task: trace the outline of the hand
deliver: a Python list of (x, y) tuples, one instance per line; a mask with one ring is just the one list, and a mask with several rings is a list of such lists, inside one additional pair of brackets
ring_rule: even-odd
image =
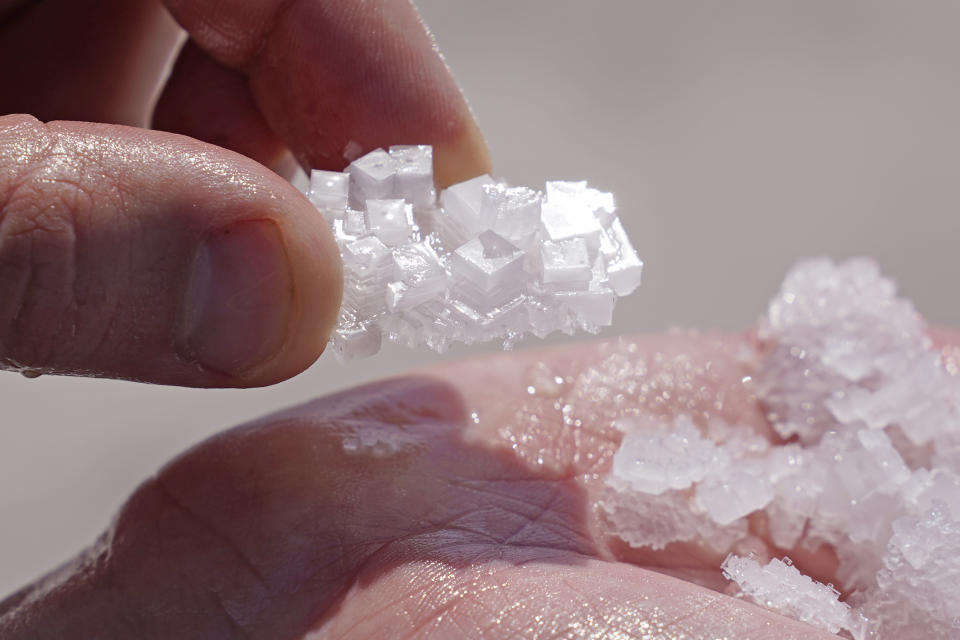
[[(299, 192), (263, 165), (284, 173), (294, 165), (340, 170), (352, 154), (396, 143), (433, 143), (440, 186), (490, 170), (485, 146), (463, 98), (411, 4), (405, 0), (260, 0), (168, 0), (164, 6), (152, 0), (0, 0), (0, 115), (0, 127), (0, 368), (36, 373), (70, 373), (193, 386), (255, 386), (277, 382), (301, 371), (321, 354), (337, 314), (342, 283), (338, 252), (324, 221)], [(152, 114), (156, 127), (194, 137), (100, 122), (144, 126), (165, 64), (181, 36), (170, 13), (189, 35)], [(89, 122), (40, 122), (65, 118)]]
[[(807, 639), (836, 637), (695, 584), (722, 588), (718, 559), (696, 545), (672, 545), (662, 553), (630, 549), (609, 533), (595, 505), (619, 437), (610, 421), (628, 413), (712, 415), (770, 434), (762, 411), (741, 379), (746, 372), (742, 351), (756, 348), (750, 337), (675, 335), (497, 356), (437, 367), (414, 376), (377, 383), (306, 404), (221, 434), (178, 458), (139, 488), (101, 539), (78, 559), (0, 604), (0, 636), (7, 640), (58, 638), (213, 639), (427, 638), (602, 637)], [(785, 549), (804, 572), (830, 581), (833, 557)], [(754, 527), (757, 545), (773, 550), (761, 529)]]

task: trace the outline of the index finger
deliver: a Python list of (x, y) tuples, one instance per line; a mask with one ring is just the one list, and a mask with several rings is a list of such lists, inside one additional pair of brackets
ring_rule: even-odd
[(361, 153), (392, 144), (433, 144), (437, 184), (444, 186), (491, 170), (487, 148), (464, 97), (412, 3), (407, 0), (373, 0), (361, 3), (332, 0), (264, 0), (253, 4), (244, 0), (165, 0), (168, 8), (197, 44), (220, 63), (246, 72), (255, 101), (273, 130), (291, 148), (301, 164), (314, 168), (339, 169)]

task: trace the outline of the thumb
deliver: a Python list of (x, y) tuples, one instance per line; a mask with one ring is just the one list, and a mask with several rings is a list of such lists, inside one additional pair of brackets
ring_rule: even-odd
[(268, 170), (243, 156), (180, 136), (125, 127), (67, 122), (42, 123), (28, 115), (0, 116), (0, 367), (13, 370), (100, 376), (191, 386), (257, 386), (276, 382), (301, 372), (321, 354), (336, 317), (342, 284), (338, 252), (326, 224), (301, 194)]

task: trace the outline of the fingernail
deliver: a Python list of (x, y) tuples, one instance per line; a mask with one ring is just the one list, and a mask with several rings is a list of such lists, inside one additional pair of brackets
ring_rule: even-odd
[(182, 355), (210, 369), (229, 375), (241, 375), (275, 355), (285, 342), (292, 310), (292, 278), (279, 226), (271, 220), (254, 220), (235, 223), (208, 236), (199, 247), (193, 261), (191, 274), (182, 305), (178, 347)]

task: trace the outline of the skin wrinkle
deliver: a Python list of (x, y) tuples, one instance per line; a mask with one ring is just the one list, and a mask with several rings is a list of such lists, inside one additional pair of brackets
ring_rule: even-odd
[[(475, 386), (461, 364), (459, 373), (439, 368), (440, 378), (384, 382), (307, 404), (209, 440), (160, 471), (165, 485), (192, 511), (229, 533), (232, 544), (255, 566), (270, 563), (274, 604), (265, 603), (242, 619), (251, 638), (294, 639), (370, 635), (373, 627), (406, 638), (411, 623), (440, 637), (458, 627), (473, 634), (500, 611), (511, 611), (499, 628), (534, 629), (536, 634), (564, 633), (563, 628), (632, 629), (644, 620), (658, 628), (693, 604), (714, 598), (719, 612), (739, 612), (743, 604), (610, 559), (602, 540), (589, 527), (589, 506), (596, 497), (579, 473), (572, 480), (545, 467), (531, 467), (517, 452), (503, 446), (494, 429), (485, 442), (464, 438), (468, 409), (479, 399), (465, 392), (477, 388), (506, 406), (524, 395), (507, 377), (486, 390)], [(222, 602), (241, 607), (256, 582), (238, 570), (240, 560), (229, 554), (206, 557), (217, 538), (167, 553), (169, 539), (189, 541), (200, 523), (156, 527), (157, 503), (136, 497), (125, 509), (117, 542), (128, 545), (111, 559), (128, 576), (152, 568), (152, 582), (184, 581), (192, 590), (231, 586), (220, 594)], [(363, 415), (363, 420), (410, 421), (418, 404), (433, 406), (434, 420), (408, 426), (423, 437), (426, 447), (398, 458), (372, 458), (342, 451), (342, 433), (327, 427), (332, 417), (337, 422)], [(578, 583), (607, 614), (598, 621), (584, 621), (581, 610), (563, 605), (583, 599), (571, 594), (561, 577)], [(127, 601), (169, 606), (169, 591), (142, 591)], [(721, 627), (745, 633), (756, 620), (777, 619), (770, 614), (753, 613)], [(678, 625), (692, 635), (713, 622), (702, 616)], [(518, 360), (531, 354), (498, 358), (493, 374), (501, 367), (516, 370)], [(399, 592), (408, 596), (378, 615), (371, 612)], [(190, 632), (157, 626), (157, 634), (191, 638)], [(161, 564), (142, 564), (138, 557), (163, 552)], [(441, 617), (431, 615), (431, 606), (455, 602)], [(797, 626), (784, 621), (784, 637), (800, 637)], [(583, 538), (551, 526), (561, 522)], [(594, 544), (576, 554), (580, 538)], [(662, 609), (656, 609), (649, 596), (663, 597)], [(321, 573), (321, 585), (303, 575)], [(312, 515), (315, 529), (301, 529)], [(334, 566), (348, 570), (336, 576)]]
[[(494, 498), (499, 501), (517, 502), (526, 507), (532, 508), (533, 517), (521, 509), (512, 509), (502, 504), (498, 507), (507, 512), (521, 517), (522, 521), (521, 527), (503, 539), (492, 538), (497, 544), (506, 545), (514, 538), (519, 536), (527, 526), (537, 523), (544, 515), (548, 514), (556, 502), (563, 497), (564, 487), (557, 481), (552, 481), (557, 483), (557, 488), (551, 493), (551, 497), (546, 505), (539, 504), (535, 502), (526, 502), (508, 495), (471, 487), (469, 489), (483, 495)], [(571, 528), (567, 527), (566, 536), (556, 536), (558, 541), (573, 541), (571, 548), (579, 550), (590, 548), (588, 541), (580, 533)], [(472, 514), (468, 510), (466, 514)]]
[[(14, 258), (10, 261), (27, 271), (25, 282), (13, 302), (14, 314), (9, 322), (6, 337), (12, 349), (7, 356), (14, 361), (31, 362), (31, 368), (44, 369), (57, 347), (57, 340), (62, 334), (62, 326), (77, 304), (68, 296), (63, 297), (50, 293), (72, 288), (75, 275), (73, 245), (75, 238), (70, 214), (59, 215), (48, 208), (38, 209), (31, 207), (25, 210), (12, 212), (9, 205), (3, 215), (5, 228), (14, 227), (13, 231), (0, 228), (0, 254), (13, 248), (25, 260)], [(65, 254), (71, 257), (65, 261), (60, 258)], [(45, 249), (41, 254), (39, 246)], [(56, 255), (51, 259), (51, 251)]]
[[(57, 248), (52, 263), (60, 266), (61, 289), (71, 291), (69, 296), (54, 298), (63, 305), (59, 313), (43, 313), (46, 318), (56, 318), (42, 323), (35, 323), (32, 315), (25, 317), (23, 311), (27, 298), (22, 298), (11, 326), (12, 344), (22, 344), (17, 335), (31, 336), (31, 332), (20, 325), (27, 323), (31, 326), (51, 326), (38, 345), (32, 338), (22, 342), (34, 344), (34, 355), (29, 358), (34, 369), (44, 369), (43, 363), (52, 361), (54, 350), (74, 352), (73, 358), (79, 361), (89, 356), (82, 348), (78, 351), (76, 340), (62, 345), (62, 337), (78, 335), (85, 305), (80, 290), (78, 275), (84, 271), (78, 264), (79, 230), (88, 223), (78, 223), (76, 219), (83, 211), (92, 209), (95, 202), (102, 200), (112, 200), (119, 190), (118, 183), (111, 182), (109, 177), (102, 183), (110, 188), (98, 192), (93, 190), (82, 177), (75, 177), (76, 170), (71, 153), (67, 150), (64, 138), (58, 135), (54, 127), (34, 120), (33, 125), (41, 131), (40, 135), (49, 141), (42, 154), (36, 155), (15, 180), (15, 186), (8, 190), (5, 206), (0, 211), (0, 218), (11, 216), (10, 203), (22, 199), (28, 202), (44, 201), (42, 195), (38, 197), (34, 191), (42, 191), (54, 195), (47, 208), (37, 210), (34, 215), (22, 211), (18, 212), (18, 220), (26, 216), (30, 225), (19, 232), (30, 237), (30, 258), (25, 262), (33, 278), (37, 261), (33, 251), (35, 241), (31, 238), (38, 230), (55, 236)], [(101, 158), (88, 152), (79, 154), (81, 158), (96, 165)], [(0, 234), (1, 244), (17, 234)], [(31, 279), (24, 290), (34, 289)], [(113, 321), (115, 312), (104, 315)], [(18, 196), (22, 190), (30, 191), (24, 196)], [(127, 271), (114, 268), (114, 274)], [(49, 244), (48, 240), (39, 240), (44, 244)], [(93, 323), (94, 328), (101, 323)]]
[[(56, 229), (57, 237), (37, 235), (32, 247), (21, 236), (19, 249), (5, 240), (0, 252), (0, 287), (11, 304), (0, 312), (0, 330), (10, 324), (16, 290), (27, 290), (25, 268), (36, 269), (31, 290), (47, 293), (38, 303), (25, 301), (15, 329), (32, 333), (17, 338), (18, 353), (0, 355), (19, 366), (59, 373), (88, 374), (200, 386), (255, 386), (291, 376), (311, 363), (321, 351), (335, 318), (342, 279), (338, 257), (326, 226), (317, 226), (309, 203), (286, 182), (239, 155), (175, 135), (86, 123), (56, 122), (44, 125), (30, 117), (6, 116), (0, 120), (0, 144), (17, 158), (14, 171), (0, 174), (0, 197), (7, 200), (0, 226), (5, 238), (28, 228), (18, 220), (36, 219), (39, 228)], [(198, 369), (177, 351), (173, 333), (195, 246), (209, 230), (254, 218), (276, 221), (290, 267), (293, 304), (283, 341), (277, 337), (278, 350), (252, 371), (234, 376)], [(37, 212), (23, 210), (31, 201)], [(73, 235), (67, 233), (67, 223), (73, 224)]]
[(245, 555), (241, 546), (229, 535), (218, 528), (214, 523), (203, 517), (180, 500), (167, 485), (162, 475), (155, 477), (154, 484), (162, 496), (178, 511), (191, 520), (199, 524), (201, 529), (206, 530), (219, 540), (225, 543), (227, 547), (233, 551), (243, 566), (247, 568), (250, 572), (264, 587), (268, 592), (270, 588), (270, 583), (253, 561)]

